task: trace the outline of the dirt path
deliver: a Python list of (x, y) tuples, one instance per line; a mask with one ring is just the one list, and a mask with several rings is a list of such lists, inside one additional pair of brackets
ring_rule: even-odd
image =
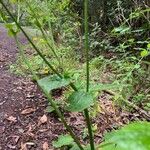
[[(20, 79), (19, 78), (14, 76), (15, 75), (10, 74), (9, 69), (9, 64), (10, 64), (15, 61), (17, 53), (17, 49), (14, 41), (13, 38), (11, 38), (7, 36), (7, 32), (4, 27), (0, 27), (0, 108), (1, 106), (0, 111), (2, 112), (11, 113), (13, 113), (14, 107), (16, 104), (14, 103), (16, 103), (14, 99), (15, 97), (20, 99), (20, 98), (22, 94), (19, 92), (20, 93), (16, 92), (18, 91), (14, 92), (15, 88), (17, 88), (17, 83)], [(1, 113), (0, 118), (2, 122), (4, 118), (4, 115), (5, 114)], [(25, 39), (22, 38), (21, 40), (23, 41), (24, 40), (25, 42)], [(15, 96), (14, 94), (15, 92)]]
[[(49, 117), (48, 121), (43, 125), (38, 124), (39, 122), (39, 118), (43, 116), (47, 103), (35, 84), (32, 83), (29, 79), (25, 78), (18, 77), (10, 73), (9, 69), (9, 65), (16, 60), (17, 54), (18, 52), (14, 39), (7, 36), (7, 32), (4, 27), (0, 27), (0, 150), (12, 150), (10, 149), (18, 150), (26, 144), (27, 149), (33, 149), (38, 150), (42, 149), (42, 144), (47, 141), (50, 142), (55, 136), (56, 131), (59, 132), (62, 128), (61, 124), (55, 118), (56, 124), (54, 131), (53, 115)], [(20, 39), (25, 45), (26, 41), (25, 38), (21, 35)], [(23, 110), (28, 111), (23, 114)], [(31, 143), (25, 143), (29, 141)], [(51, 135), (53, 131), (53, 136)]]

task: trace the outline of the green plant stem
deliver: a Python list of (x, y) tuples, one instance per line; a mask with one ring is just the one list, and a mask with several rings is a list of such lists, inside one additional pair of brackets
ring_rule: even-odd
[(84, 30), (85, 34), (84, 32), (85, 36), (85, 44), (84, 42), (85, 46), (85, 50), (86, 64), (86, 83), (87, 81), (86, 86), (86, 90), (88, 93), (89, 89), (89, 40), (88, 33), (89, 35), (88, 31), (89, 33), (88, 28), (88, 0), (84, 0)]
[[(88, 26), (88, 0), (84, 0), (84, 28), (85, 32), (84, 30), (85, 34), (85, 47), (86, 63), (86, 82), (87, 80), (86, 87), (86, 92), (89, 92), (89, 79), (90, 81), (89, 77), (90, 73), (89, 75), (89, 40), (88, 33), (89, 35)], [(94, 139), (92, 128), (91, 122), (88, 109), (85, 109), (84, 112), (87, 125), (88, 129), (88, 130), (90, 141), (91, 150), (95, 150)]]
[(49, 32), (49, 36), (51, 37), (49, 37), (52, 42), (53, 47), (56, 47), (54, 40), (52, 29), (51, 22), (49, 18), (48, 22)]
[(17, 8), (18, 6), (17, 11), (17, 21), (19, 24), (20, 15), (20, 11), (21, 7), (20, 4), (20, 0), (18, 0), (18, 4)]
[[(56, 47), (54, 40), (54, 38), (51, 24), (51, 19), (49, 15), (48, 14), (49, 19), (48, 20), (49, 34), (51, 34), (49, 36), (51, 41), (52, 41), (53, 46)], [(47, 10), (49, 9), (49, 2), (48, 4), (49, 0), (46, 0)]]
[(49, 103), (50, 102), (52, 106), (55, 110), (57, 114), (61, 120), (61, 121), (64, 125), (67, 130), (70, 134), (72, 138), (73, 138), (75, 142), (78, 146), (80, 149), (80, 150), (84, 150), (80, 142), (76, 136), (73, 132), (70, 126), (68, 126), (66, 121), (65, 121), (64, 117), (60, 111), (55, 103), (55, 101), (54, 103), (49, 94), (50, 93), (46, 93), (48, 92), (41, 87), (44, 93), (48, 99)]
[[(64, 117), (54, 101), (52, 99), (48, 92), (42, 87), (38, 84), (38, 85), (42, 90), (45, 95), (50, 103), (51, 103), (52, 106), (55, 110), (57, 114), (61, 120), (61, 121), (64, 125), (67, 130), (70, 134), (71, 136), (74, 140), (80, 149), (80, 150), (84, 150), (82, 146), (83, 145), (81, 145), (79, 140), (73, 132), (70, 126), (69, 127)], [(25, 55), (21, 45), (18, 40), (17, 36), (14, 36), (16, 43), (19, 49), (21, 55), (24, 61), (28, 67), (33, 76), (36, 81), (40, 80), (39, 79), (39, 78), (35, 73), (32, 68), (32, 66), (31, 66), (29, 61), (27, 59)]]
[(36, 21), (38, 25), (37, 25), (39, 28), (42, 34), (44, 39), (46, 42), (46, 43), (48, 46), (52, 51), (55, 57), (59, 63), (59, 66), (61, 64), (59, 58), (56, 53), (55, 50), (56, 49), (52, 46), (50, 44), (48, 40), (46, 34), (45, 36), (44, 30), (41, 25), (37, 17), (37, 16), (34, 11), (30, 5), (27, 1), (28, 0), (25, 0), (25, 1), (32, 13), (32, 14)]

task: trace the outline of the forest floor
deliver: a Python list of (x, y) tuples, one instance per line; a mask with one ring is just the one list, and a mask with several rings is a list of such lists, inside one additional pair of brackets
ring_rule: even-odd
[[(36, 84), (32, 82), (29, 78), (25, 77), (20, 77), (15, 75), (11, 73), (9, 68), (10, 64), (14, 63), (16, 59), (18, 53), (17, 48), (15, 42), (11, 37), (7, 36), (7, 32), (4, 27), (0, 27), (0, 150), (43, 150), (52, 149), (52, 141), (58, 137), (58, 135), (62, 134), (66, 132), (62, 124), (59, 119), (55, 113), (47, 113), (46, 110), (48, 103), (45, 97), (41, 93)], [(107, 132), (117, 128), (122, 125), (134, 120), (142, 120), (139, 112), (134, 111), (134, 113), (129, 112), (122, 110), (114, 105), (111, 99), (111, 95), (104, 93), (99, 97), (99, 104), (102, 111), (92, 121), (96, 128), (95, 131), (95, 142), (98, 143), (102, 141), (103, 134)], [(78, 113), (72, 113), (72, 114), (64, 112), (68, 123), (72, 126), (74, 131), (80, 138), (84, 136), (85, 143), (87, 140), (84, 120), (82, 114)], [(26, 39), (20, 34), (20, 39), (24, 45), (27, 43)]]

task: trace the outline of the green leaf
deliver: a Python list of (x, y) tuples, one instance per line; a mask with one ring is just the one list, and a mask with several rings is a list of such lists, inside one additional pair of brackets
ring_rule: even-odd
[(55, 111), (55, 109), (51, 106), (47, 106), (46, 111), (47, 113), (51, 113)]
[(135, 123), (134, 123), (127, 125), (119, 130), (106, 134), (105, 139), (106, 139), (104, 143), (115, 143), (110, 145), (104, 146), (102, 150), (150, 150), (150, 123), (148, 122), (137, 122)]
[[(7, 20), (9, 17), (5, 14), (2, 12), (0, 14), (0, 20), (3, 22), (7, 21)], [(1, 8), (1, 4), (0, 6)]]
[(140, 67), (139, 63), (138, 65), (137, 63), (134, 68), (137, 69), (141, 68)]
[(142, 52), (141, 50), (141, 57), (144, 57), (148, 55), (149, 53), (145, 48)]
[(87, 108), (91, 106), (93, 103), (93, 99), (94, 99), (92, 94), (86, 92), (80, 91), (76, 91), (74, 92), (69, 96), (68, 101), (69, 107), (68, 105), (67, 110), (74, 112), (78, 112), (82, 111)]
[(150, 43), (148, 43), (147, 46), (148, 49), (150, 49)]
[(122, 26), (118, 27), (117, 27), (112, 30), (113, 33), (117, 33), (122, 34), (128, 33), (130, 31), (130, 27)]
[(64, 79), (59, 78), (59, 77), (55, 75), (53, 76), (49, 76), (42, 79), (38, 80), (38, 84), (44, 89), (48, 92), (49, 92), (54, 89), (58, 89), (59, 88), (64, 87), (70, 84), (70, 80), (68, 79), (62, 78)]
[(53, 141), (53, 145), (55, 148), (59, 148), (65, 146), (73, 144), (74, 140), (73, 139), (70, 135), (61, 135), (59, 136), (57, 141)]
[(15, 23), (14, 22), (12, 23), (6, 23), (5, 26), (6, 27), (8, 31), (8, 35), (12, 36), (16, 35), (19, 31), (19, 30)]

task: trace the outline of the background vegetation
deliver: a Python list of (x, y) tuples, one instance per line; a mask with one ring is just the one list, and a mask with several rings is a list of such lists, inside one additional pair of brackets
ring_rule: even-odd
[[(90, 0), (88, 11), (89, 41), (90, 81), (93, 84), (101, 83), (101, 89), (112, 94), (114, 104), (129, 111), (139, 110), (146, 117), (144, 118), (149, 119), (150, 104), (149, 100), (150, 96), (150, 90), (149, 86), (150, 76), (150, 19), (150, 1), (148, 0), (143, 1), (133, 0), (126, 1), (114, 0)], [(44, 57), (51, 62), (55, 69), (62, 73), (64, 77), (71, 78), (75, 84), (76, 87), (80, 89), (84, 88), (86, 76), (85, 73), (86, 60), (84, 48), (84, 43), (85, 39), (84, 34), (84, 9), (83, 0), (43, 0), (45, 1), (37, 0), (9, 0), (4, 2), (7, 7), (16, 19), (18, 23), (22, 25), (27, 32), (29, 29), (25, 27), (30, 26), (32, 29), (32, 40), (41, 51)], [(26, 51), (27, 58), (33, 70), (40, 78), (48, 75), (52, 75), (53, 73), (47, 66), (39, 55), (37, 55), (31, 47), (31, 43), (28, 45), (23, 47)], [(31, 75), (27, 65), (23, 63), (21, 55), (18, 55), (17, 63), (10, 66), (10, 69), (14, 72), (20, 75)], [(0, 6), (1, 14), (0, 22), (6, 22), (6, 28), (11, 29), (17, 33), (19, 29), (15, 26), (14, 21), (7, 13), (4, 7)], [(98, 109), (92, 117), (96, 116), (99, 110)], [(64, 97), (68, 97), (68, 92), (67, 90)], [(94, 93), (95, 98), (100, 94), (98, 93)], [(104, 82), (108, 86), (104, 87)], [(56, 148), (59, 143), (55, 143)], [(121, 143), (120, 147), (124, 150)], [(112, 140), (116, 139), (110, 136)], [(92, 89), (96, 89), (96, 86)], [(96, 109), (98, 104), (96, 104)]]

